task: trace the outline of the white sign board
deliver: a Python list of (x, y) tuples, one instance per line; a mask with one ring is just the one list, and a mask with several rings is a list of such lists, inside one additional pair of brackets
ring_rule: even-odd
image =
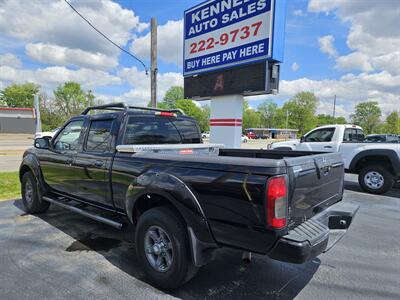
[(184, 20), (184, 75), (187, 76), (261, 60), (265, 60), (271, 57), (272, 49), (273, 16), (274, 4), (274, 0), (211, 0), (185, 11)]

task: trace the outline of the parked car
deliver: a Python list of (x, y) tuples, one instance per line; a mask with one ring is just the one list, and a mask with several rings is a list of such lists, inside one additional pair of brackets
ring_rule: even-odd
[[(19, 173), (21, 181), (22, 199), (25, 210), (29, 213), (44, 213), (51, 203), (119, 229), (129, 222), (134, 224), (136, 253), (146, 275), (156, 286), (167, 289), (176, 288), (191, 279), (200, 267), (211, 262), (219, 248), (228, 247), (267, 255), (273, 259), (294, 263), (309, 261), (335, 244), (349, 227), (358, 208), (355, 204), (342, 203), (344, 168), (340, 154), (291, 151), (277, 151), (246, 149), (223, 149), (218, 145), (201, 143), (201, 133), (194, 119), (176, 112), (147, 108), (129, 107), (124, 104), (113, 104), (87, 108), (81, 115), (71, 118), (57, 133), (53, 138), (37, 138), (33, 147), (24, 153)], [(99, 111), (111, 108), (120, 110), (115, 112), (88, 114), (92, 110)]]
[(400, 136), (392, 134), (370, 134), (365, 137), (364, 142), (385, 143), (400, 143)]
[(243, 143), (247, 143), (248, 141), (248, 137), (243, 134), (241, 136), (241, 142)]
[(60, 128), (58, 127), (50, 131), (40, 132), (35, 133), (35, 138), (46, 137), (53, 137), (57, 132)]
[(246, 135), (248, 139), (256, 139), (257, 137), (257, 135), (253, 132), (248, 132)]
[(380, 143), (365, 141), (363, 130), (361, 127), (353, 125), (326, 125), (314, 129), (307, 133), (299, 140), (295, 140), (273, 143), (269, 148), (279, 150), (292, 150), (330, 152), (339, 152), (343, 156), (346, 172), (356, 174), (358, 174), (358, 181), (363, 190), (370, 193), (378, 194), (382, 194), (391, 189), (395, 182), (400, 181), (400, 144)]
[(203, 132), (202, 134), (202, 138), (205, 139), (209, 139), (210, 137), (210, 133), (208, 132)]

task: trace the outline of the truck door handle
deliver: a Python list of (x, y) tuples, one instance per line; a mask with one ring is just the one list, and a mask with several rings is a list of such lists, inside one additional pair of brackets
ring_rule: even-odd
[(104, 162), (100, 160), (96, 160), (94, 164), (96, 167), (102, 167), (104, 164)]
[(324, 148), (328, 149), (332, 149), (332, 146), (324, 146)]

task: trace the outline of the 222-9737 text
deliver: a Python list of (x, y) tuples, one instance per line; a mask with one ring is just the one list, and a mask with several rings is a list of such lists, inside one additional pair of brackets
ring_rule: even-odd
[(239, 38), (243, 40), (247, 39), (251, 36), (257, 36), (258, 31), (262, 24), (262, 21), (257, 21), (259, 22), (254, 23), (249, 26), (244, 26), (238, 29), (233, 30), (228, 33), (224, 33), (219, 36), (219, 39), (215, 40), (215, 38), (211, 37), (207, 39), (203, 39), (197, 42), (190, 43), (190, 53), (192, 54), (200, 52), (214, 48), (218, 44), (223, 46), (229, 43), (233, 43)]

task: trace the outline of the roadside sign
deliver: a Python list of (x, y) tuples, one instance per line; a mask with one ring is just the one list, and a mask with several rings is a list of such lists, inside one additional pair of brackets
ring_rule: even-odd
[(267, 62), (260, 62), (237, 67), (214, 71), (194, 76), (186, 76), (184, 79), (184, 97), (196, 100), (208, 100), (212, 97), (235, 94), (238, 94), (246, 96), (264, 94), (276, 94), (279, 88), (279, 65)]
[[(184, 18), (184, 76), (189, 76), (244, 64), (248, 64), (256, 61), (269, 60), (282, 61), (284, 18), (284, 0), (212, 0), (207, 1), (185, 11)], [(276, 12), (280, 15), (277, 19)]]

